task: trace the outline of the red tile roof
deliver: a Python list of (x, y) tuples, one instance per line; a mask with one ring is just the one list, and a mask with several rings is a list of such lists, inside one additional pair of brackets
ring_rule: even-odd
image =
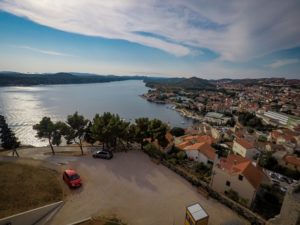
[(233, 175), (238, 174), (242, 174), (250, 183), (255, 189), (257, 189), (261, 183), (265, 175), (262, 170), (259, 166), (255, 166), (251, 160), (249, 160), (237, 155), (230, 155), (226, 158), (222, 158), (218, 164), (217, 166), (222, 169)]
[(211, 161), (215, 160), (216, 156), (215, 149), (211, 147), (211, 145), (206, 143), (205, 144), (201, 146), (198, 150), (200, 152), (205, 155), (208, 159), (213, 160)]
[(201, 143), (189, 144), (188, 146), (184, 147), (184, 150), (188, 151), (189, 150), (196, 150), (200, 148), (200, 147), (206, 143), (207, 142), (199, 142)]
[(300, 157), (298, 157), (290, 155), (286, 155), (283, 157), (283, 161), (284, 161), (289, 164), (296, 166), (300, 166)]

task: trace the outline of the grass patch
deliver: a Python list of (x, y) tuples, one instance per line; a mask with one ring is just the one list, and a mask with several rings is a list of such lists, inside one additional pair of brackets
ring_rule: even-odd
[(63, 195), (62, 187), (58, 178), (59, 175), (56, 171), (42, 167), (33, 166), (16, 163), (6, 162), (0, 162), (0, 185), (1, 183), (0, 192), (0, 218), (1, 218), (18, 213), (38, 207), (58, 201), (62, 199)]

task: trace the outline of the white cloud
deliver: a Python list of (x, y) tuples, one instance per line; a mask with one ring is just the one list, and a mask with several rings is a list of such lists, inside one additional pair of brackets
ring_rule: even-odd
[(28, 46), (13, 46), (13, 47), (29, 50), (35, 52), (37, 52), (43, 54), (54, 56), (70, 57), (73, 57), (73, 55), (63, 53), (55, 51), (47, 50), (46, 50), (35, 48)]
[(277, 60), (272, 63), (268, 65), (266, 65), (266, 66), (274, 69), (288, 65), (299, 63), (300, 63), (300, 60), (298, 59), (279, 59), (281, 60)]
[(209, 0), (166, 0), (162, 1), (158, 0), (117, 0), (113, 1), (83, 0), (64, 1), (60, 0), (0, 0), (0, 9), (29, 19), (43, 25), (70, 32), (113, 39), (120, 39), (156, 48), (178, 56), (183, 56), (194, 54), (194, 49), (207, 48), (219, 54), (221, 59), (233, 61), (243, 61), (264, 55), (279, 50), (300, 46), (300, 28), (297, 23), (300, 19), (300, 0), (250, 0)]

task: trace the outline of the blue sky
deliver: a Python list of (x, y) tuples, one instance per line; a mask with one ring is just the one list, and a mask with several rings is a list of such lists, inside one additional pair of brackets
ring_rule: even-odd
[(296, 0), (238, 0), (230, 0), (226, 1), (216, 0), (207, 1), (179, 0), (152, 1), (124, 0), (108, 1), (86, 0), (67, 1), (57, 0), (0, 0), (0, 70), (5, 71), (34, 72), (85, 72), (101, 74), (133, 75), (196, 76), (209, 79), (214, 78), (242, 78), (275, 77), (300, 78), (300, 28), (298, 24), (300, 20), (300, 2)]

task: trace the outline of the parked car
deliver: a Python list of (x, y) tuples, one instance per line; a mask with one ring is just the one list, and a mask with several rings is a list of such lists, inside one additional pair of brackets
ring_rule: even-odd
[(63, 172), (63, 179), (70, 188), (80, 187), (82, 184), (81, 178), (80, 177), (76, 171), (72, 169), (68, 169)]
[(98, 151), (93, 154), (93, 157), (96, 158), (108, 159), (112, 159), (113, 157), (113, 153), (110, 151), (100, 150), (102, 151)]

